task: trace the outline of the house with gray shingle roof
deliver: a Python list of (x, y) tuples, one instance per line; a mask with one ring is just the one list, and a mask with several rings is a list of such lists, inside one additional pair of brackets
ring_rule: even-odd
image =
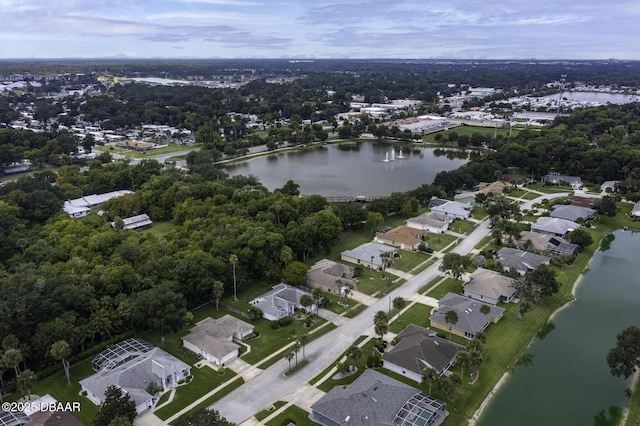
[[(431, 315), (430, 320), (430, 325), (441, 330), (449, 331), (453, 334), (470, 339), (474, 338), (477, 333), (485, 330), (490, 323), (495, 323), (503, 316), (505, 309), (496, 306), (488, 305), (491, 311), (487, 314), (480, 313), (480, 308), (483, 303), (467, 297), (451, 293), (447, 293), (444, 297), (439, 300), (437, 312)], [(458, 323), (449, 325), (445, 320), (445, 314), (451, 310), (455, 311), (458, 315)]]
[(446, 202), (440, 203), (433, 203), (433, 199), (430, 205), (431, 211), (438, 214), (453, 218), (466, 219), (471, 215), (471, 211), (473, 206), (469, 203), (463, 203), (455, 201), (443, 200)]
[(513, 279), (502, 275), (494, 271), (482, 268), (477, 268), (474, 272), (469, 275), (469, 282), (464, 285), (464, 295), (471, 298), (495, 305), (502, 299), (505, 302), (511, 302), (516, 294), (516, 289), (512, 287)]
[(239, 340), (253, 333), (254, 326), (228, 314), (218, 319), (208, 317), (197, 323), (190, 331), (190, 333), (182, 338), (184, 347), (212, 362), (217, 365), (221, 365), (239, 356), (239, 345), (232, 341)]
[(512, 268), (522, 275), (534, 270), (542, 264), (548, 265), (551, 262), (549, 257), (530, 252), (508, 247), (503, 247), (498, 252), (499, 261), (505, 271), (511, 270)]
[(585, 220), (589, 220), (594, 218), (595, 210), (579, 206), (558, 204), (552, 207), (552, 211), (550, 213), (550, 217), (563, 219), (575, 222), (579, 219)]
[(370, 242), (361, 245), (351, 250), (346, 250), (341, 253), (341, 260), (353, 263), (377, 270), (383, 270), (383, 260), (381, 254), (388, 253), (393, 256), (397, 251), (397, 249), (386, 245), (374, 242)]
[(551, 235), (563, 237), (568, 233), (580, 227), (580, 225), (574, 222), (565, 219), (549, 217), (539, 217), (535, 223), (531, 225), (531, 231)]
[(562, 237), (555, 236), (528, 231), (523, 231), (517, 244), (519, 249), (529, 249), (529, 245), (538, 253), (549, 253), (554, 256), (570, 256), (579, 254), (580, 248), (578, 245), (570, 243)]
[(272, 321), (278, 320), (287, 316), (293, 315), (297, 309), (302, 309), (309, 313), (313, 310), (313, 306), (305, 307), (300, 304), (300, 298), (304, 295), (312, 295), (307, 291), (282, 283), (274, 286), (272, 290), (259, 296), (248, 303), (260, 309), (263, 313), (263, 318)]
[(371, 369), (367, 369), (355, 381), (346, 387), (336, 386), (311, 406), (311, 418), (316, 422), (326, 426), (370, 426), (374, 425), (421, 426), (437, 426), (441, 424), (448, 414), (445, 403), (422, 393), (417, 389)]
[(431, 211), (410, 219), (407, 222), (407, 226), (411, 227), (411, 228), (423, 230), (434, 233), (443, 233), (448, 230), (449, 226), (453, 222), (453, 218), (448, 216), (442, 215)]
[[(151, 382), (165, 390), (175, 387), (179, 381), (185, 379), (190, 373), (190, 366), (159, 348), (152, 346), (140, 339), (128, 339), (107, 349), (98, 355), (92, 364), (102, 368), (95, 374), (80, 381), (81, 389), (85, 391), (88, 398), (98, 405), (102, 403), (108, 386), (116, 386), (127, 392), (136, 405), (136, 409), (139, 414), (153, 407), (153, 396), (147, 392), (146, 388)], [(134, 343), (141, 343), (141, 345), (129, 345), (130, 340)]]
[(579, 190), (583, 188), (583, 185), (580, 177), (574, 176), (570, 176), (562, 175), (558, 172), (549, 172), (548, 175), (541, 177), (544, 182), (555, 184), (566, 184), (570, 186), (574, 190)]
[(400, 342), (386, 353), (383, 360), (383, 367), (409, 378), (419, 383), (422, 381), (422, 372), (424, 368), (433, 368), (441, 377), (455, 363), (457, 352), (465, 350), (464, 346), (449, 341), (437, 336), (435, 331), (414, 324), (410, 324), (395, 337)]

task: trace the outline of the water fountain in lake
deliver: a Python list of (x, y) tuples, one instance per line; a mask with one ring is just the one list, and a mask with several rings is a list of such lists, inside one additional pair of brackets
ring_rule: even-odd
[(391, 161), (389, 159), (389, 152), (386, 152), (385, 159), (381, 161), (385, 162), (387, 162)]
[(390, 151), (391, 155), (390, 161), (394, 161), (395, 159), (395, 149), (393, 149)]
[(404, 157), (402, 152), (402, 148), (401, 150), (400, 148), (399, 153), (397, 157), (399, 159), (403, 159)]

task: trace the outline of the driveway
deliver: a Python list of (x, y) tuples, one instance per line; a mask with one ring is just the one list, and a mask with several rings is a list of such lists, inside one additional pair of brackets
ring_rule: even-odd
[[(373, 317), (377, 311), (388, 309), (388, 299), (384, 297), (373, 304), (354, 319), (313, 341), (306, 346), (306, 356), (310, 363), (289, 377), (283, 376), (288, 367), (287, 361), (282, 359), (210, 407), (217, 410), (231, 422), (239, 424), (250, 418), (259, 411), (279, 400), (283, 400), (290, 394), (303, 386), (333, 362), (360, 336), (366, 333), (373, 323)], [(410, 298), (424, 285), (440, 275), (438, 269), (442, 260), (438, 260), (432, 265), (419, 273), (397, 289), (387, 295), (392, 299), (396, 297)], [(491, 231), (487, 228), (488, 219), (482, 223), (463, 240), (459, 242), (452, 251), (464, 255), (470, 252)], [(527, 209), (544, 198), (550, 199), (569, 195), (566, 193), (559, 194), (546, 194), (523, 204), (522, 208)]]

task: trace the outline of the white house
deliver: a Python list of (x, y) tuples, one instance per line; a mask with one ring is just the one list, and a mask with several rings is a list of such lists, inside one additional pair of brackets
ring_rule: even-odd
[(415, 229), (419, 229), (434, 233), (443, 233), (448, 230), (449, 227), (453, 220), (452, 217), (436, 213), (431, 211), (410, 219), (407, 222), (407, 226)]
[(311, 293), (299, 288), (293, 287), (283, 283), (274, 286), (272, 290), (250, 301), (250, 304), (260, 309), (263, 313), (263, 318), (272, 321), (278, 320), (287, 316), (293, 315), (296, 309), (303, 309), (310, 313), (314, 306), (305, 307), (300, 304), (300, 300), (303, 295), (311, 296)]
[(98, 207), (105, 202), (113, 198), (128, 194), (133, 194), (133, 191), (123, 190), (115, 191), (102, 194), (95, 194), (82, 197), (76, 199), (68, 200), (64, 203), (63, 210), (72, 218), (77, 218), (87, 216), (92, 209)]
[(153, 396), (146, 390), (150, 383), (154, 383), (164, 390), (177, 386), (178, 382), (190, 375), (190, 366), (159, 348), (153, 346), (141, 339), (127, 339), (105, 350), (93, 359), (92, 364), (94, 369), (97, 373), (80, 381), (81, 389), (91, 401), (98, 405), (103, 402), (106, 390), (111, 386), (117, 386), (129, 395), (135, 403), (137, 412), (141, 413), (153, 407)]
[(254, 326), (228, 314), (218, 319), (214, 319), (210, 317), (206, 318), (199, 322), (190, 331), (190, 333), (182, 338), (184, 347), (210, 361), (214, 364), (220, 366), (233, 359), (239, 356), (239, 345), (233, 342), (233, 340), (239, 340), (253, 333)]
[(430, 202), (430, 208), (432, 212), (449, 217), (453, 218), (466, 219), (471, 215), (472, 205), (468, 203), (463, 203), (455, 201), (443, 200), (439, 199), (435, 199)]

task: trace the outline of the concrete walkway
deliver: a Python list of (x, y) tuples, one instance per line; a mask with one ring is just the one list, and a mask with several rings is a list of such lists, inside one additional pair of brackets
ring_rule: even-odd
[(352, 290), (350, 296), (349, 294), (349, 298), (354, 300), (367, 306), (370, 306), (374, 304), (378, 301), (378, 299), (360, 292), (361, 291)]
[(235, 372), (242, 377), (245, 382), (250, 380), (262, 372), (263, 370), (252, 365), (248, 363), (240, 358), (236, 358), (226, 363), (227, 368), (228, 368)]
[(398, 277), (403, 279), (408, 280), (414, 277), (414, 275), (408, 272), (406, 272), (392, 268), (387, 268), (385, 271)]
[(338, 326), (342, 325), (348, 321), (349, 319), (340, 314), (331, 311), (326, 309), (320, 309), (318, 312), (318, 316)]

